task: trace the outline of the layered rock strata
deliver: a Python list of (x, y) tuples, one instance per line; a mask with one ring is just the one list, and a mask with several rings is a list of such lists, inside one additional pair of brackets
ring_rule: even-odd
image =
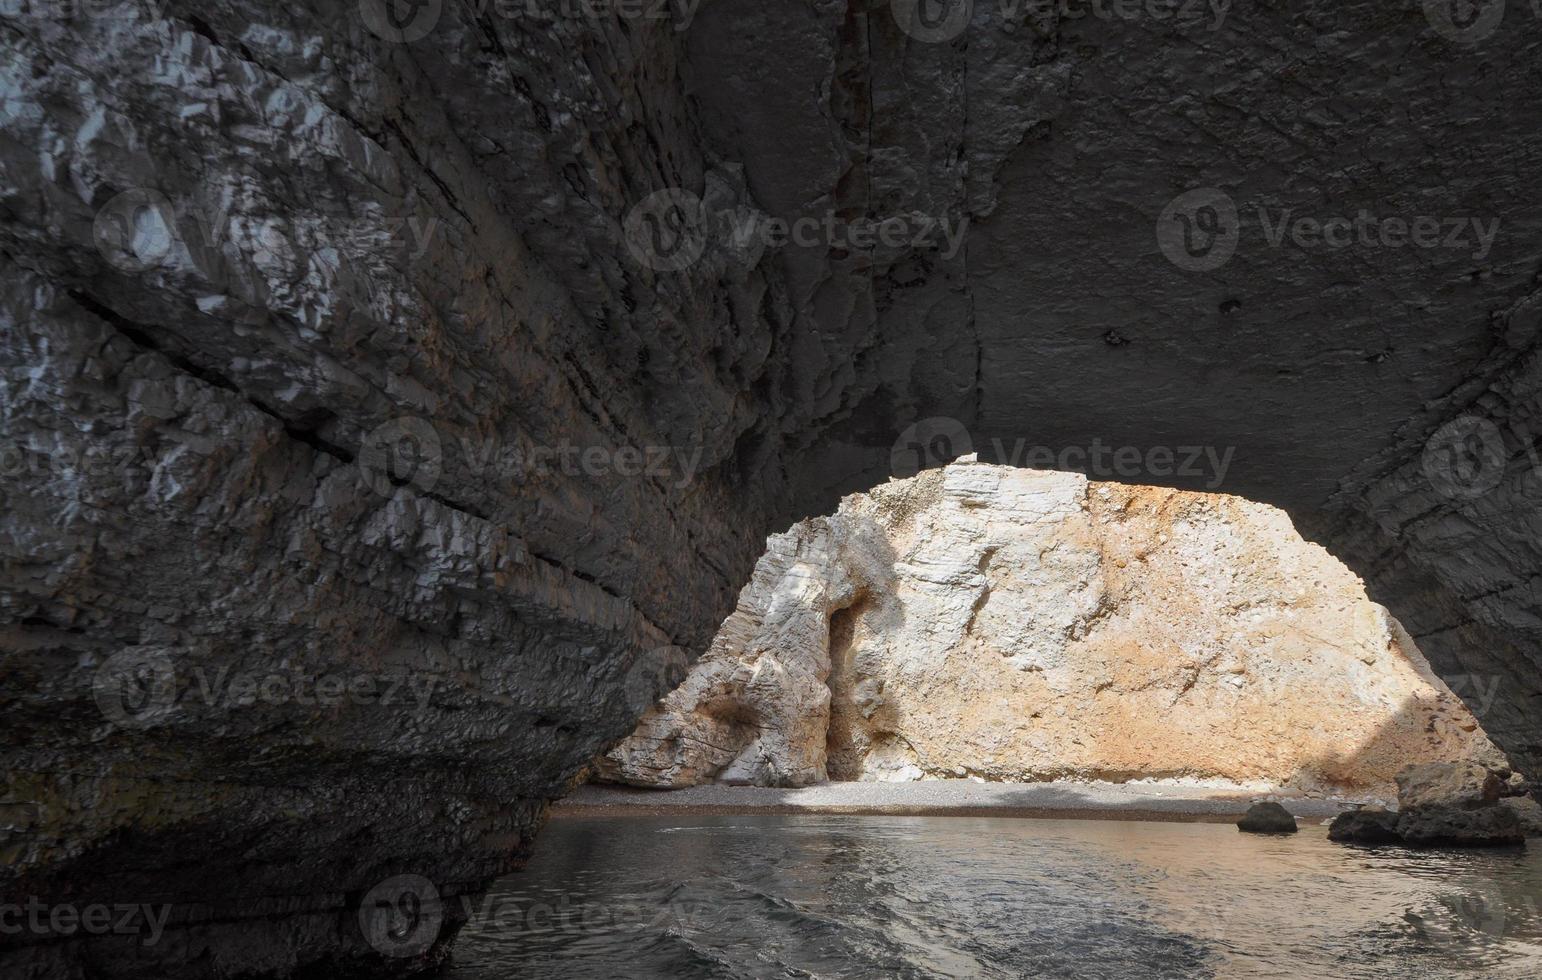
[[(768, 534), (888, 478), (917, 421), (938, 417), (1002, 463), (1041, 447), (1067, 469), (1090, 468), (1097, 446), (1168, 455), (1121, 478), (1226, 490), (1280, 505), (1363, 575), (1519, 766), (1542, 767), (1537, 437), (1542, 401), (1534, 189), (1542, 183), (1540, 35), (1522, 3), (1472, 37), (1432, 5), (1313, 1), (1239, 8), (1232, 17), (1130, 21), (976, 2), (945, 36), (918, 36), (893, 3), (753, 0), (637, 7), (332, 0), (284, 5), (245, 0), (13, 1), (0, 14), (5, 99), (0, 118), (0, 645), (1, 891), (56, 904), (142, 896), (183, 909), (164, 942), (126, 957), (47, 929), (0, 940), (35, 972), (201, 976), (369, 956), (350, 916), (380, 880), (415, 872), (452, 894), (516, 864), (548, 799), (670, 685), (672, 665), (707, 648)], [(1196, 270), (1169, 262), (1154, 231), (1177, 196), (1206, 187), (1226, 193), (1243, 221), (1231, 261)], [(697, 261), (658, 261), (636, 234), (678, 190), (752, 234), (687, 236)], [(108, 726), (91, 680), (130, 675), (174, 696), (152, 726)], [(766, 247), (756, 228), (899, 219), (898, 242), (863, 246), (827, 233)], [(272, 675), (310, 700), (211, 697), (198, 679)], [(1490, 242), (1427, 247), (1408, 236), (1415, 221), (1501, 223)], [(421, 717), (366, 692), (407, 674), (448, 684)], [(1274, 229), (1360, 216), (1375, 233), (1344, 248)], [(1199, 471), (1170, 462), (1182, 447), (1209, 447), (1233, 465)], [(910, 472), (961, 452), (957, 437), (900, 460)], [(354, 699), (311, 698), (320, 682), (363, 685)]]
[(600, 777), (641, 786), (682, 786), (712, 780), (796, 787), (829, 779), (898, 780), (973, 776), (993, 780), (1189, 778), (1227, 781), (1251, 787), (1393, 799), (1395, 775), (1410, 762), (1476, 759), (1506, 765), (1470, 713), (1435, 675), (1397, 620), (1367, 598), (1361, 581), (1319, 546), (1303, 541), (1279, 509), (1226, 496), (1088, 482), (1079, 475), (959, 463), (846, 499), (835, 516), (808, 520), (775, 537), (705, 659), (598, 765)]

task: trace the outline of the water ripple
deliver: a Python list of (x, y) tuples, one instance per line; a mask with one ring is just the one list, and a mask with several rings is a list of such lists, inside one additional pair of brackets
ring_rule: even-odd
[(1539, 851), (1417, 852), (1347, 848), (1329, 843), (1320, 827), (1289, 838), (1253, 838), (1225, 825), (969, 818), (795, 816), (687, 817), (559, 818), (543, 832), (532, 864), (471, 905), (450, 976), (456, 980), (543, 978), (952, 978), (1333, 978), (1542, 977), (1542, 855)]

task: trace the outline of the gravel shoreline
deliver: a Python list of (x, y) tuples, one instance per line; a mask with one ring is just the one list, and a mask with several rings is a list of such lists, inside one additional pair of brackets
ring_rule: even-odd
[(795, 790), (711, 784), (678, 790), (653, 790), (587, 784), (553, 806), (552, 817), (575, 817), (692, 814), (782, 814), (805, 813), (1026, 817), (1207, 822), (1233, 822), (1258, 800), (1275, 799), (1304, 822), (1321, 822), (1350, 807), (1353, 802), (1301, 797), (1292, 798), (1237, 789), (1182, 785), (1057, 782), (1030, 784), (977, 783), (966, 779), (898, 783), (830, 783)]

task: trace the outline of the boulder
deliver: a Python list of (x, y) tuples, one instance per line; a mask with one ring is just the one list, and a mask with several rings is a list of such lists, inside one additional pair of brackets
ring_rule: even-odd
[(1471, 809), (1448, 806), (1429, 806), (1398, 813), (1396, 832), (1409, 847), (1490, 847), (1524, 845), (1525, 835), (1519, 818), (1512, 808), (1502, 805), (1495, 804)]
[(1328, 838), (1335, 842), (1373, 845), (1401, 843), (1402, 839), (1396, 831), (1397, 814), (1379, 807), (1367, 807), (1362, 809), (1347, 811), (1336, 816), (1329, 827)]
[(1528, 837), (1542, 837), (1542, 804), (1529, 797), (1502, 798), (1500, 805), (1515, 814), (1523, 832)]
[(1274, 802), (1263, 802), (1252, 805), (1244, 816), (1237, 824), (1239, 830), (1250, 833), (1273, 834), (1285, 834), (1296, 833), (1298, 829), (1295, 817), (1283, 806)]
[(1431, 762), (1406, 767), (1396, 775), (1400, 811), (1430, 808), (1476, 809), (1490, 805), (1500, 799), (1503, 784), (1499, 777), (1488, 768), (1475, 762)]
[(1504, 782), (1501, 789), (1501, 797), (1527, 797), (1531, 795), (1533, 787), (1529, 780), (1522, 774), (1518, 772), (1512, 772)]
[(834, 515), (805, 520), (771, 538), (734, 610), (684, 684), (656, 704), (596, 765), (599, 779), (643, 787), (681, 787), (720, 781), (796, 787), (820, 782), (949, 779), (966, 773), (999, 782), (1121, 781), (1179, 771), (1207, 779), (1351, 797), (1393, 798), (1395, 773), (1411, 764), (1461, 759), (1494, 768), (1510, 766), (1466, 707), (1434, 674), (1411, 636), (1365, 593), (1364, 583), (1272, 507), (1231, 497), (1088, 481), (1083, 475), (974, 463), (967, 459), (846, 497)]

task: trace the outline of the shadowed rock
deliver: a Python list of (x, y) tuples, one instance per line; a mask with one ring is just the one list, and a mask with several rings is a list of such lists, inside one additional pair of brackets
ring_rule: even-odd
[[(1043, 33), (981, 22), (955, 44), (909, 38), (886, 5), (715, 0), (685, 29), (648, 19), (495, 17), (499, 3), (390, 4), (438, 15), (409, 38), (381, 26), (378, 1), (169, 0), (165, 3), (9, 4), (5, 18), (0, 311), (0, 611), (4, 616), (0, 893), (62, 902), (161, 899), (176, 906), (164, 942), (120, 958), (77, 936), (20, 936), (37, 971), (0, 952), (0, 975), (181, 977), (294, 970), (371, 954), (355, 906), (379, 884), (412, 873), (453, 897), (517, 866), (551, 799), (680, 679), (676, 661), (705, 650), (770, 533), (890, 476), (898, 437), (917, 420), (945, 416), (1004, 461), (1020, 439), (1074, 468), (1107, 468), (1088, 449), (1125, 446), (1156, 479), (1275, 502), (1355, 569), (1398, 617), (1523, 772), (1542, 759), (1534, 442), (1542, 405), (1535, 261), (1542, 211), (1521, 206), (1542, 183), (1539, 32), (1507, 29), (1469, 50), (1383, 0), (1259, 4), (1190, 56), (1117, 23), (1067, 17)], [(692, 266), (638, 247), (633, 209), (671, 187), (754, 223), (839, 215), (908, 216), (968, 229), (968, 244), (751, 247), (714, 237)], [(1433, 187), (1454, 212), (1504, 219), (1492, 248), (1324, 247), (1266, 236), (1290, 214), (1320, 224)], [(1199, 272), (1163, 257), (1158, 218), (1188, 188), (1217, 188), (1247, 219), (1230, 264)], [(165, 709), (122, 725), (98, 710), (91, 682), (121, 667), (168, 680)], [(318, 705), (311, 682), (443, 678), (420, 708), (382, 697)], [(307, 679), (297, 698), (248, 704), (203, 680), (264, 681), (276, 669)], [(1372, 217), (1407, 224), (1421, 205), (1396, 203)], [(1185, 446), (1235, 465), (1188, 467)]]
[(1242, 832), (1265, 834), (1290, 834), (1298, 832), (1298, 826), (1295, 818), (1288, 810), (1278, 803), (1272, 802), (1262, 802), (1252, 805), (1242, 819), (1238, 821), (1237, 826)]
[(1501, 800), (1501, 806), (1514, 813), (1522, 830), (1527, 838), (1542, 837), (1542, 804), (1529, 797), (1514, 797)]
[(1337, 816), (1329, 827), (1328, 838), (1337, 842), (1373, 845), (1401, 843), (1402, 839), (1396, 831), (1397, 814), (1380, 807), (1368, 807), (1360, 809), (1348, 811)]
[(1411, 847), (1444, 847), (1473, 848), (1524, 845), (1525, 836), (1516, 813), (1508, 807), (1492, 805), (1477, 809), (1430, 807), (1399, 813), (1396, 828), (1404, 843)]
[(1525, 826), (1535, 819), (1535, 812), (1524, 804), (1532, 801), (1515, 798), (1500, 799), (1504, 783), (1494, 771), (1470, 762), (1432, 763), (1406, 767), (1398, 776), (1400, 810), (1394, 814), (1369, 809), (1341, 815), (1330, 829), (1330, 840), (1365, 843), (1400, 842), (1410, 847), (1442, 847), (1475, 848), (1523, 845), (1527, 835)]

